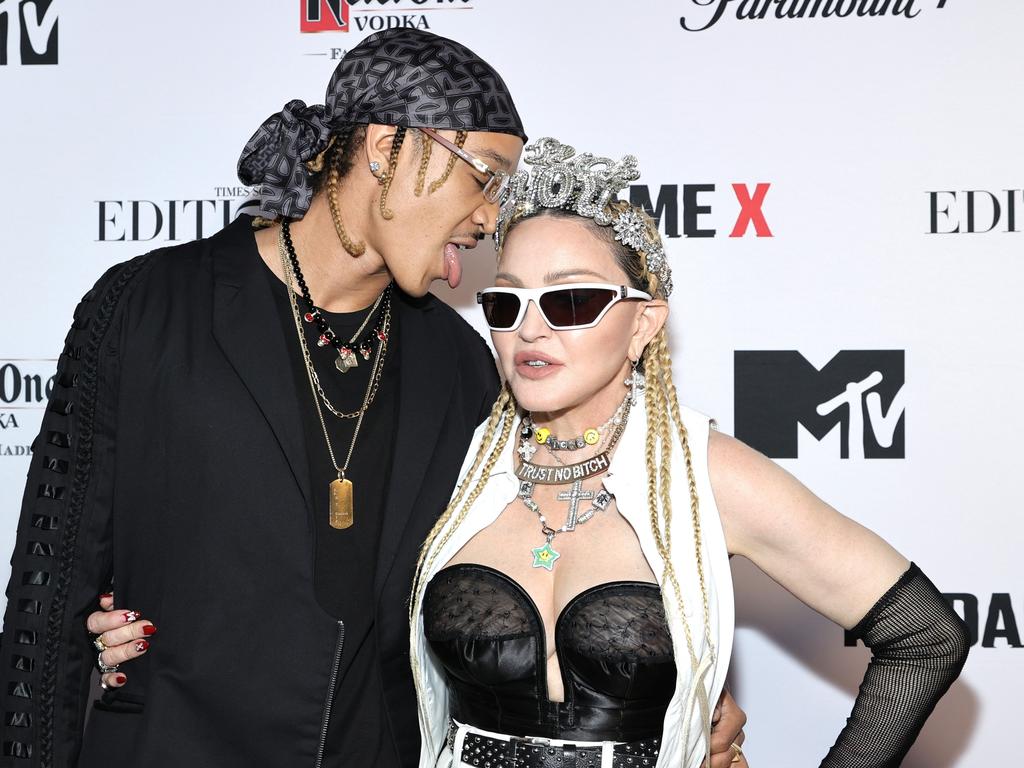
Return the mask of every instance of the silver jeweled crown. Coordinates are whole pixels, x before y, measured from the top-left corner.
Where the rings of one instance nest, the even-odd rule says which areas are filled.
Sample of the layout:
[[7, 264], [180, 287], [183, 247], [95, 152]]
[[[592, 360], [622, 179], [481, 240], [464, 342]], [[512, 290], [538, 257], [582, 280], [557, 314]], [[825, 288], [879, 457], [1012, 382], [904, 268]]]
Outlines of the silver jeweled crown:
[[510, 180], [508, 190], [497, 220], [495, 239], [499, 249], [506, 228], [513, 213], [530, 214], [541, 208], [558, 208], [571, 211], [588, 218], [603, 226], [611, 225], [616, 234], [615, 239], [631, 249], [646, 254], [647, 269], [656, 276], [666, 298], [672, 291], [671, 272], [660, 236], [651, 238], [644, 218], [635, 207], [616, 215], [609, 213], [609, 203], [619, 200], [618, 193], [640, 176], [636, 156], [626, 155], [618, 162], [588, 153], [576, 155], [574, 148], [547, 136], [525, 147], [524, 160], [533, 169], [517, 171]]

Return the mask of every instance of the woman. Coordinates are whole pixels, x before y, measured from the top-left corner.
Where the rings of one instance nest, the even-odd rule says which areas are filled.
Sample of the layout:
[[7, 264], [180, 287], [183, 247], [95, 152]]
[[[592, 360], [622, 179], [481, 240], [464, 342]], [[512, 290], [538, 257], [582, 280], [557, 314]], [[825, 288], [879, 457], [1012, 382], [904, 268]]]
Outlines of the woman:
[[833, 510], [780, 468], [740, 442], [714, 431], [714, 422], [677, 404], [666, 331], [671, 275], [655, 225], [643, 212], [613, 198], [637, 174], [632, 156], [615, 165], [545, 138], [525, 151], [532, 173], [518, 172], [498, 226], [502, 240], [496, 286], [479, 294], [506, 384], [489, 420], [478, 429], [454, 498], [423, 546], [410, 610], [412, 659], [420, 703], [423, 768], [447, 756], [457, 765], [619, 765], [698, 766], [709, 742], [709, 705], [722, 691], [731, 650], [733, 606], [728, 556], [742, 554], [810, 606], [861, 637], [875, 652], [851, 718], [822, 766], [887, 766], [899, 764], [932, 708], [960, 672], [969, 642], [966, 629], [924, 574], [879, 537]]

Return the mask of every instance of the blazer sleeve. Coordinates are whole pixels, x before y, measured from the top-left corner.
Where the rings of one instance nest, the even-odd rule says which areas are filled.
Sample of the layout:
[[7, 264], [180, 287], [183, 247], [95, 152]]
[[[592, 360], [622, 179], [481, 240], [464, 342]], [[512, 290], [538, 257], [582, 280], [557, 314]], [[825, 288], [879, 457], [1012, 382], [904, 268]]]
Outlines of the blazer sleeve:
[[43, 768], [75, 766], [81, 743], [83, 723], [96, 654], [84, 627], [85, 617], [95, 608], [97, 595], [111, 584], [111, 513], [113, 488], [119, 358], [118, 310], [127, 285], [147, 258], [141, 257], [107, 271], [78, 305], [59, 360], [54, 384], [33, 450], [19, 519], [0, 648], [0, 695], [3, 699], [0, 726], [0, 765], [4, 768]]

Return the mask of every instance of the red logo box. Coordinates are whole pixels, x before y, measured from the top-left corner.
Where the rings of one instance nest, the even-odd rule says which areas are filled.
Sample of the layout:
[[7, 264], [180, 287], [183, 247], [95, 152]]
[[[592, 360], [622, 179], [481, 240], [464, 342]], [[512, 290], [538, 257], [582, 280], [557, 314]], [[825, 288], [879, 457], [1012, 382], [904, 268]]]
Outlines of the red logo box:
[[325, 32], [349, 32], [349, 4], [343, 0], [300, 0], [300, 31], [304, 33]]

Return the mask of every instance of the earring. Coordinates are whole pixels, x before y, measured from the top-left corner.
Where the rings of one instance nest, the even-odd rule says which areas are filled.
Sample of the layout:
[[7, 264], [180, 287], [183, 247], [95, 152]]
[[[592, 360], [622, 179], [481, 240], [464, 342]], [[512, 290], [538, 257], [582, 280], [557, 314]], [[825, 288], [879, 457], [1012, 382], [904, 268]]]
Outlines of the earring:
[[381, 166], [378, 161], [371, 161], [369, 164], [370, 173], [376, 176], [380, 170]]
[[644, 392], [646, 384], [644, 377], [638, 370], [639, 360], [631, 361], [632, 370], [630, 375], [623, 382], [625, 386], [631, 390], [630, 395], [631, 405], [637, 405], [638, 395]]

